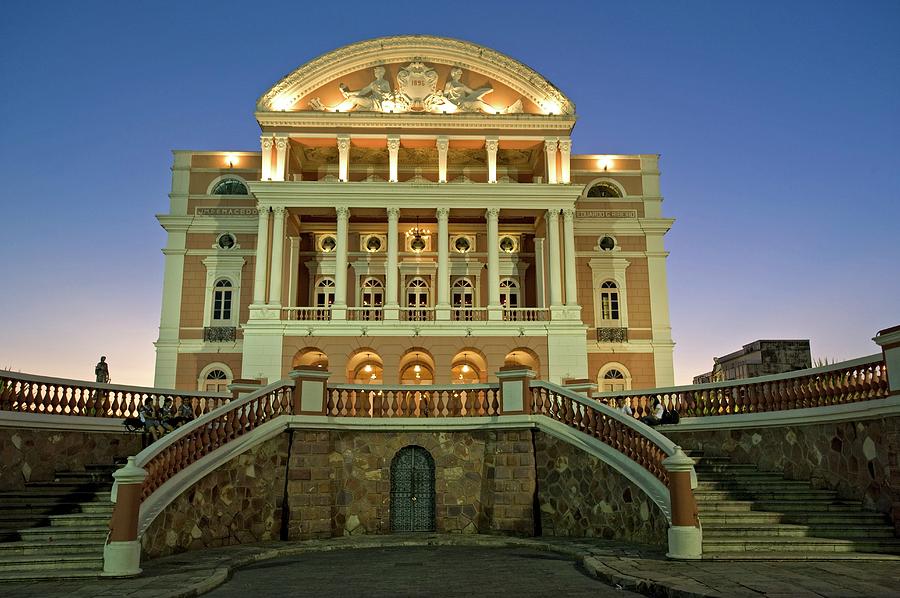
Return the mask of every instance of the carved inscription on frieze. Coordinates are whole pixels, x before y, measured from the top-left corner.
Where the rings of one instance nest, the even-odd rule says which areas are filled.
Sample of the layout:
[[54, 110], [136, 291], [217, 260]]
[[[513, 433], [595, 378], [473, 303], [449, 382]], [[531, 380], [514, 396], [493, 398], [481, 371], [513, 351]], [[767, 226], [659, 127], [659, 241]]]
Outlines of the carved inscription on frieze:
[[248, 216], [257, 217], [257, 209], [254, 207], [234, 207], [230, 208], [222, 207], [197, 207], [195, 213], [199, 216], [229, 216], [244, 217]]
[[576, 210], [576, 218], [637, 218], [637, 210]]

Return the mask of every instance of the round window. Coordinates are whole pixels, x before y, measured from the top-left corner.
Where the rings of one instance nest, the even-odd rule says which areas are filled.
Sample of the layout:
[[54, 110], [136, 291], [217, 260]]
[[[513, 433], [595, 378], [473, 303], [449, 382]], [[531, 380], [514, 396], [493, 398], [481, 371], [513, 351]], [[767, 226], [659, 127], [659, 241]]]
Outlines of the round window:
[[376, 252], [380, 250], [382, 246], [382, 242], [380, 238], [376, 236], [370, 236], [366, 241], [366, 249], [370, 252]]
[[507, 253], [511, 253], [515, 251], [515, 243], [514, 238], [507, 236], [501, 238], [499, 245], [501, 250]]
[[614, 239], [609, 236], [603, 236], [599, 242], [599, 246], [601, 250], [608, 251], [614, 249], [616, 244]]
[[332, 236], [327, 236], [322, 238], [320, 243], [322, 251], [327, 253], [335, 250], [336, 244], [336, 239]]
[[465, 253], [469, 252], [471, 248], [471, 244], [468, 238], [464, 237], [459, 237], [454, 241], [454, 246], [457, 252], [461, 253]]
[[217, 244], [219, 248], [224, 249], [231, 249], [236, 245], [236, 240], [234, 236], [230, 233], [223, 233], [218, 237]]
[[421, 235], [417, 235], [411, 240], [410, 245], [411, 249], [415, 252], [420, 252], [424, 250], [426, 246], [426, 243]]

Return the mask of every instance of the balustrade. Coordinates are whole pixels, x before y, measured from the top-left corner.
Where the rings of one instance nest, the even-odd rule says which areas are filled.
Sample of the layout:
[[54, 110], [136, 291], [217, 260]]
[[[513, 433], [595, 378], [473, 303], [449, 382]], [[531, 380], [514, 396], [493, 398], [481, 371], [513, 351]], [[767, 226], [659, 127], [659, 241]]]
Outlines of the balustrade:
[[487, 308], [479, 308], [467, 307], [465, 308], [453, 308], [451, 312], [451, 320], [456, 321], [487, 321]]
[[660, 401], [667, 410], [676, 409], [680, 416], [700, 417], [756, 413], [836, 405], [885, 398], [889, 393], [886, 365], [881, 354], [822, 367], [769, 376], [697, 385], [636, 391], [598, 393], [595, 398], [607, 400], [623, 397], [629, 400], [635, 418], [640, 418], [650, 414], [654, 399]]
[[379, 307], [352, 307], [347, 308], [346, 317], [347, 320], [356, 321], [379, 321], [383, 320], [383, 309]]
[[417, 322], [430, 321], [434, 321], [435, 317], [435, 311], [433, 307], [408, 307], [400, 309], [400, 320], [405, 321]]
[[380, 385], [351, 385], [339, 384], [327, 386], [326, 414], [333, 417], [364, 417], [383, 418], [405, 417], [420, 418], [451, 417], [479, 417], [500, 415], [501, 398], [499, 384], [437, 385], [405, 385], [388, 387]]
[[289, 307], [281, 309], [287, 320], [309, 321], [327, 321], [331, 320], [331, 308], [325, 307]]
[[189, 403], [195, 416], [208, 412], [228, 402], [231, 396], [223, 394], [134, 387], [36, 376], [5, 371], [0, 371], [0, 410], [17, 412], [56, 415], [99, 417], [123, 419], [129, 417], [137, 417], [141, 405], [149, 398], [157, 408], [170, 398], [176, 411], [185, 403]]
[[550, 321], [550, 310], [542, 308], [504, 308], [502, 312], [504, 321], [527, 322]]

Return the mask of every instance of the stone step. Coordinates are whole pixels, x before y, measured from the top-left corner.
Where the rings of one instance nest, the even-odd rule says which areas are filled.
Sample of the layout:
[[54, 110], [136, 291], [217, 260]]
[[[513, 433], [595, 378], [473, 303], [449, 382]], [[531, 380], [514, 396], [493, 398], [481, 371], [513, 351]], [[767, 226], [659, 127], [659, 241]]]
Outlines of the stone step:
[[54, 473], [54, 482], [64, 482], [76, 484], [85, 484], [112, 483], [112, 472], [108, 472], [99, 470], [93, 471], [74, 472], [70, 471], [62, 471]]
[[716, 537], [703, 540], [703, 553], [753, 551], [780, 552], [823, 552], [827, 553], [838, 552], [880, 552], [888, 554], [900, 554], [900, 541], [892, 539], [845, 538], [841, 539], [806, 537], [802, 538], [779, 536], [769, 536], [765, 537]]
[[91, 526], [107, 525], [110, 520], [110, 514], [102, 513], [73, 513], [75, 514], [53, 515], [49, 517], [50, 521], [50, 525], [54, 527]]
[[110, 490], [112, 483], [108, 483], [92, 482], [84, 483], [69, 481], [39, 481], [37, 482], [27, 482], [25, 486], [26, 490], [36, 490], [42, 492], [46, 491], [67, 492], [71, 493]]
[[784, 523], [818, 525], [838, 524], [845, 525], [890, 525], [885, 515], [866, 511], [834, 513], [806, 512], [784, 513], [760, 511], [740, 511], [736, 512], [718, 511], [703, 511], [701, 519], [705, 529], [706, 524], [734, 524], [739, 525]]
[[858, 501], [845, 503], [837, 501], [810, 501], [806, 502], [792, 501], [779, 501], [769, 500], [761, 501], [749, 500], [703, 501], [698, 500], [697, 503], [701, 516], [708, 512], [733, 512], [766, 511], [780, 513], [806, 512], [812, 508], [819, 512], [855, 512], [861, 510], [861, 505]]
[[812, 488], [809, 483], [800, 481], [786, 480], [755, 482], [751, 484], [743, 484], [733, 479], [716, 481], [706, 481], [699, 478], [696, 490], [717, 490], [757, 488], [769, 491], [778, 490], [808, 489]]
[[727, 462], [707, 462], [706, 460], [695, 463], [695, 471], [699, 474], [702, 472], [706, 472], [715, 473], [725, 471], [734, 471], [755, 472], [759, 471], [758, 466], [750, 464], [738, 464]]
[[59, 554], [81, 553], [85, 554], [96, 552], [103, 556], [104, 540], [61, 540], [52, 542], [30, 541], [21, 541], [0, 543], [0, 555]]
[[703, 539], [722, 537], [766, 537], [770, 536], [832, 538], [842, 539], [851, 538], [887, 538], [891, 539], [895, 537], [893, 528], [883, 525], [853, 525], [840, 523], [834, 524], [805, 525], [795, 524], [758, 524], [748, 525], [703, 523]]
[[103, 525], [59, 526], [53, 527], [47, 526], [18, 530], [21, 541], [34, 542], [67, 541], [97, 539], [104, 541], [109, 531], [108, 522]]
[[60, 570], [40, 570], [18, 571], [0, 571], [0, 581], [14, 583], [18, 582], [58, 580], [97, 578], [101, 577], [101, 570], [87, 570], [83, 571], [75, 569], [64, 569]]
[[837, 495], [834, 491], [826, 490], [814, 490], [806, 489], [770, 491], [765, 489], [740, 491], [736, 490], [695, 490], [695, 498], [697, 502], [738, 500], [787, 500], [810, 501], [834, 500]]
[[99, 501], [110, 502], [112, 493], [108, 490], [91, 490], [76, 492], [54, 491], [28, 492], [28, 491], [0, 493], [0, 505], [23, 504], [39, 505], [65, 503]]
[[46, 554], [24, 555], [0, 555], [0, 572], [23, 571], [43, 570], [50, 569], [58, 570], [63, 569], [94, 570], [98, 572], [102, 569], [103, 560], [102, 553], [98, 554]]
[[786, 481], [783, 475], [778, 473], [753, 471], [741, 472], [736, 472], [730, 471], [703, 473], [698, 472], [697, 476], [698, 482], [733, 481], [738, 481], [746, 483], [754, 483], [770, 481], [777, 482]]
[[900, 561], [900, 555], [878, 553], [852, 552], [812, 553], [759, 551], [745, 552], [719, 552], [703, 553], [702, 560], [731, 561], [828, 561]]

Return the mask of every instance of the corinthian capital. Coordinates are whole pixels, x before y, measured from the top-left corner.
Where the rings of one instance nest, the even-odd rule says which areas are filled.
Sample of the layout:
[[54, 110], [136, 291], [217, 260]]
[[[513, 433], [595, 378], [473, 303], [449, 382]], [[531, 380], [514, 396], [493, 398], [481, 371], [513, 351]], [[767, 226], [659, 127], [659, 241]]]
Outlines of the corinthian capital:
[[576, 211], [573, 209], [564, 209], [563, 212], [564, 220], [568, 223], [574, 222]]
[[545, 152], [551, 153], [555, 153], [557, 148], [558, 142], [555, 138], [552, 140], [544, 140], [544, 146]]
[[496, 139], [487, 139], [485, 143], [486, 150], [489, 152], [496, 152], [500, 142]]
[[554, 223], [558, 222], [559, 213], [559, 209], [549, 209], [546, 213], [546, 220], [550, 222]]
[[486, 216], [488, 220], [498, 219], [500, 211], [500, 209], [495, 207], [486, 209]]
[[392, 220], [398, 220], [400, 213], [400, 208], [396, 207], [388, 207], [386, 211], [389, 219]]
[[270, 150], [273, 146], [273, 141], [272, 137], [263, 136], [260, 138], [262, 150]]
[[398, 150], [400, 146], [400, 141], [399, 137], [389, 137], [387, 140], [387, 146], [388, 150], [392, 152]]
[[350, 211], [349, 207], [342, 206], [338, 206], [340, 207], [336, 207], [336, 214], [339, 220], [340, 219], [346, 220], [349, 219]]
[[560, 152], [565, 153], [570, 153], [571, 149], [571, 139], [560, 139], [559, 144], [559, 148]]
[[436, 213], [438, 220], [444, 220], [449, 218], [450, 208], [442, 207], [436, 209]]
[[275, 206], [271, 209], [276, 217], [283, 217], [286, 211], [286, 208], [282, 206]]
[[271, 208], [270, 206], [266, 205], [258, 204], [256, 208], [258, 216], [261, 217], [267, 216]]
[[350, 146], [350, 137], [337, 137], [337, 146], [339, 151], [343, 152], [348, 150]]
[[449, 140], [444, 137], [439, 137], [436, 141], [436, 146], [439, 152], [443, 152], [448, 150], [449, 146]]
[[276, 148], [280, 151], [284, 150], [287, 146], [288, 141], [286, 137], [275, 137], [275, 144]]

